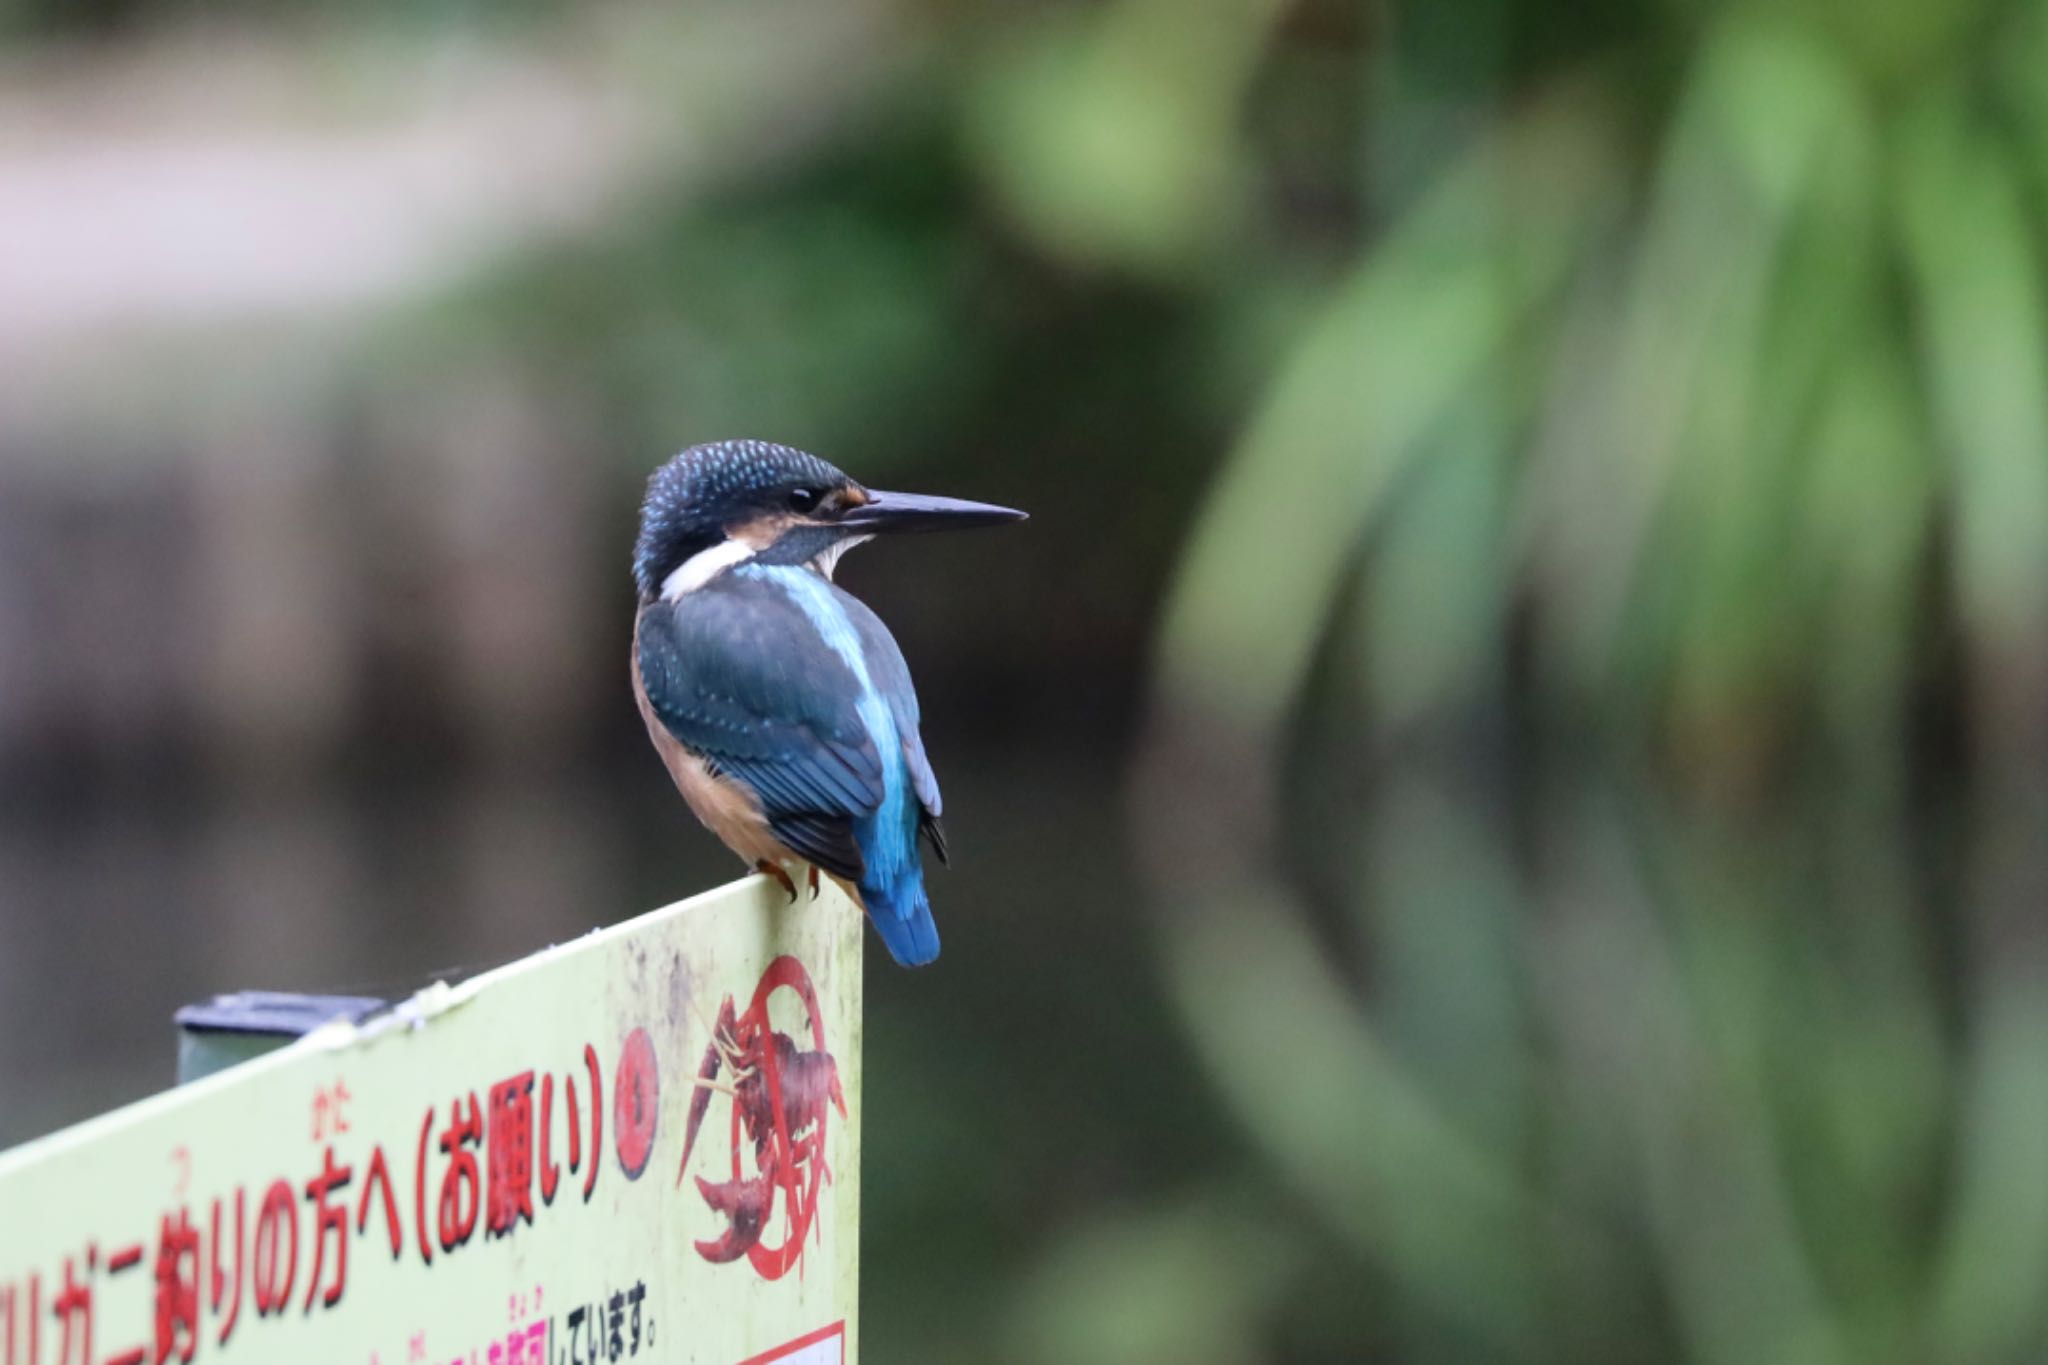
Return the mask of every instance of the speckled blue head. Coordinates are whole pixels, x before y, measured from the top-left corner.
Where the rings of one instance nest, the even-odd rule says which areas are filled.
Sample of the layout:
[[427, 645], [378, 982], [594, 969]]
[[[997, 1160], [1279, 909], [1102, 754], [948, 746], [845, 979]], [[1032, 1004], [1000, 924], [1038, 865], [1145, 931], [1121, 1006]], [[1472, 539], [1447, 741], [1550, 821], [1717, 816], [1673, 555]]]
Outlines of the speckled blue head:
[[829, 463], [801, 450], [758, 440], [733, 440], [690, 447], [666, 463], [650, 480], [634, 562], [635, 579], [643, 602], [701, 584], [705, 575], [746, 562], [762, 565], [805, 565], [829, 578], [841, 552], [878, 534], [985, 526], [1025, 519], [1022, 511], [946, 497], [870, 490]]
[[742, 439], [691, 446], [667, 462], [651, 476], [643, 506], [633, 572], [642, 597], [652, 598], [667, 575], [693, 555], [718, 544], [738, 525], [808, 513], [831, 494], [858, 487], [839, 469], [809, 452], [765, 441]]

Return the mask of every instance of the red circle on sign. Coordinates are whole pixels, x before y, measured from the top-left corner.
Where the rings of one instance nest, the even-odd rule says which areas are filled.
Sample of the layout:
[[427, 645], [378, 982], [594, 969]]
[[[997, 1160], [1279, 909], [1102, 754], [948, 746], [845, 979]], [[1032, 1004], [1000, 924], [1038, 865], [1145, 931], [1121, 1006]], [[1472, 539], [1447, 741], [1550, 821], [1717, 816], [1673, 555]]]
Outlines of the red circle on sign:
[[637, 1026], [626, 1036], [614, 1080], [614, 1146], [621, 1168], [628, 1179], [637, 1179], [644, 1172], [653, 1148], [659, 1104], [659, 1083], [655, 1053], [646, 1029]]

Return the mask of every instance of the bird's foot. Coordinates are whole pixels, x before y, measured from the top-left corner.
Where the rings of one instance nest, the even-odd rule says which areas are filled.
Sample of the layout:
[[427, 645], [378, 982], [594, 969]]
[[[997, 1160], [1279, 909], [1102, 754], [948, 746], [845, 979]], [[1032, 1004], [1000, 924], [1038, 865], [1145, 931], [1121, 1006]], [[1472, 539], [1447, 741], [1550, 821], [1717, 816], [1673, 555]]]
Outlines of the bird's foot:
[[797, 899], [797, 890], [794, 882], [786, 870], [776, 863], [763, 859], [756, 863], [757, 870], [778, 882], [786, 892], [791, 903]]
[[809, 867], [808, 878], [808, 883], [811, 900], [815, 901], [819, 894], [820, 886], [820, 876], [818, 867], [814, 864]]

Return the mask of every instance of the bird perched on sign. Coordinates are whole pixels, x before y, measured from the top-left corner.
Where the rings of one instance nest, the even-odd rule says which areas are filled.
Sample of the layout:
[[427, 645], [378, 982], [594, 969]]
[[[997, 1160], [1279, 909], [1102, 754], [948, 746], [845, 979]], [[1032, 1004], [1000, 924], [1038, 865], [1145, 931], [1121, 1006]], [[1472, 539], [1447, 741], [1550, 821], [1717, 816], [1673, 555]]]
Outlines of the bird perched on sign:
[[634, 690], [651, 739], [691, 809], [732, 851], [796, 895], [795, 875], [806, 872], [814, 892], [820, 868], [857, 897], [896, 962], [910, 967], [933, 961], [939, 948], [917, 845], [921, 833], [944, 861], [940, 790], [919, 734], [919, 706], [902, 653], [876, 614], [832, 582], [840, 556], [877, 535], [991, 525], [1025, 518], [1009, 508], [948, 498], [870, 490], [812, 453], [761, 441], [737, 440], [693, 446], [651, 476], [633, 565], [639, 600], [633, 650]]

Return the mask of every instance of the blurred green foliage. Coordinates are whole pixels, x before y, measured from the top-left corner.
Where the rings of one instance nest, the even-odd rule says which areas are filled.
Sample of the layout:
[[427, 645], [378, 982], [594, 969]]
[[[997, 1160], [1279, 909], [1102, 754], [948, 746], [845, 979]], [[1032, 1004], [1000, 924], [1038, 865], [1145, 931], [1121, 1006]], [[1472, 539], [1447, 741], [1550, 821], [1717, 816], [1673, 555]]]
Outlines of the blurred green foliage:
[[1446, 151], [1428, 167], [1395, 157], [1386, 218], [1280, 364], [1207, 503], [1170, 598], [1137, 820], [1151, 847], [1160, 937], [1182, 1017], [1223, 1094], [1311, 1215], [1387, 1282], [1356, 1330], [1402, 1359], [1905, 1361], [2034, 1359], [2048, 1342], [2048, 1028], [2038, 920], [2048, 651], [2048, 395], [2041, 5], [1677, 6], [1641, 32], [1516, 65], [1516, 33], [1540, 8], [1455, 6], [1473, 49], [1504, 60], [1452, 95], [1397, 74], [1376, 114]]
[[[1348, 580], [1367, 583], [1356, 627], [1379, 723], [1397, 729], [1430, 710], [1526, 679], [1544, 708], [1668, 750], [1700, 786], [1769, 780], [1794, 744], [1829, 735], [1840, 752], [1902, 751], [1909, 704], [1928, 689], [1926, 639], [1952, 629], [1989, 726], [2038, 732], [2028, 713], [2048, 635], [2048, 476], [2039, 285], [2039, 156], [2028, 132], [2031, 79], [2001, 80], [1998, 57], [2041, 40], [2037, 15], [2019, 10], [1924, 25], [1909, 76], [1896, 49], [1846, 19], [1731, 6], [1699, 25], [1671, 100], [1644, 110], [1610, 59], [1519, 91], [1514, 114], [1483, 125], [1372, 244], [1274, 379], [1193, 545], [1168, 630], [1168, 667], [1182, 675], [1231, 678], [1246, 722], [1269, 726], [1289, 700]], [[1251, 652], [1271, 675], [1225, 667]], [[1285, 533], [1290, 554], [1260, 553]], [[1262, 649], [1243, 648], [1254, 616]]]

